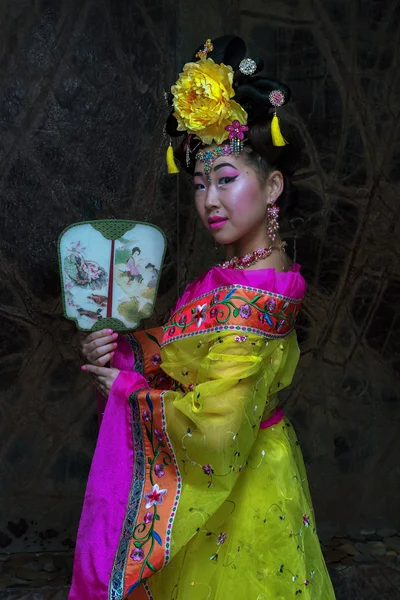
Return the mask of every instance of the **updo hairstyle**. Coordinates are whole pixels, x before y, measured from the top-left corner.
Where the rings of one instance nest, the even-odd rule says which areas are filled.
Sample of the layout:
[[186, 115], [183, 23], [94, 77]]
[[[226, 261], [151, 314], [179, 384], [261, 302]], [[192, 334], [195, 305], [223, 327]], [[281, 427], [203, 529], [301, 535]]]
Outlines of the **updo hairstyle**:
[[[292, 208], [297, 198], [297, 190], [291, 181], [291, 177], [296, 170], [299, 160], [300, 149], [295, 149], [293, 132], [289, 131], [284, 122], [280, 123], [283, 135], [288, 142], [285, 146], [274, 146], [272, 142], [271, 129], [271, 124], [274, 108], [269, 99], [269, 94], [274, 90], [280, 90], [285, 96], [285, 104], [290, 100], [291, 94], [290, 89], [282, 83], [257, 74], [263, 70], [264, 64], [261, 58], [252, 57], [257, 66], [255, 73], [248, 75], [243, 74], [239, 69], [239, 64], [246, 56], [246, 43], [238, 36], [226, 35], [212, 40], [214, 48], [207, 54], [207, 58], [211, 58], [216, 62], [231, 66], [234, 72], [233, 86], [235, 93], [234, 100], [240, 104], [246, 111], [248, 115], [247, 124], [249, 129], [246, 133], [246, 139], [242, 156], [246, 161], [257, 173], [262, 184], [273, 170], [278, 170], [282, 173], [284, 180], [284, 190], [277, 201], [282, 216]], [[175, 159], [186, 172], [193, 175], [197, 151], [206, 146], [195, 135], [191, 135], [177, 129], [178, 123], [172, 111], [166, 122], [166, 133], [172, 137], [178, 137], [183, 136], [183, 140], [175, 150]], [[196, 53], [204, 47], [200, 45], [195, 51], [191, 60], [197, 62]], [[171, 93], [168, 98], [171, 106], [173, 98]]]

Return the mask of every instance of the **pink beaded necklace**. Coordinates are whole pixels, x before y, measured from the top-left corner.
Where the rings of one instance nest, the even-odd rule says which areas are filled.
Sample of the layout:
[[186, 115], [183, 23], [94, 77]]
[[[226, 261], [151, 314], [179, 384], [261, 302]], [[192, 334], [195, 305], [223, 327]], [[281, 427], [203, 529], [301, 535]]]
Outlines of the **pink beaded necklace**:
[[224, 261], [215, 266], [219, 268], [229, 268], [244, 269], [249, 267], [259, 261], [269, 257], [274, 249], [284, 252], [284, 248], [287, 246], [286, 242], [282, 242], [281, 244], [277, 246], [273, 245], [268, 248], [260, 248], [256, 250], [241, 257], [237, 257], [235, 256], [231, 259], [227, 261]]

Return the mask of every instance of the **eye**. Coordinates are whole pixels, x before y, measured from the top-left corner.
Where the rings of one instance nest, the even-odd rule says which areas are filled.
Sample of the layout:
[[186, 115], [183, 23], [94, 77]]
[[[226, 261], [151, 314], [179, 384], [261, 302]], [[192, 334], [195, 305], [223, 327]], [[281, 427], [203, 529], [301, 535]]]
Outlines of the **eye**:
[[222, 185], [228, 184], [233, 181], [238, 177], [236, 176], [226, 176], [219, 179], [219, 184]]
[[205, 189], [205, 188], [204, 184], [200, 183], [196, 183], [194, 182], [193, 184], [195, 191], [199, 191]]

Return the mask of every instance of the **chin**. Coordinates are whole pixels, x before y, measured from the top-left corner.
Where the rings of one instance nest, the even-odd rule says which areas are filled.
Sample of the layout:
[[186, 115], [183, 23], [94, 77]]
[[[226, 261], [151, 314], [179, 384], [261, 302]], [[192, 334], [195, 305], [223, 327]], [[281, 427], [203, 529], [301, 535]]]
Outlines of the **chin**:
[[230, 245], [235, 243], [239, 238], [240, 240], [240, 236], [230, 235], [227, 233], [220, 232], [220, 234], [217, 233], [213, 235], [213, 238], [215, 242], [221, 245]]
[[225, 236], [213, 236], [214, 241], [218, 244], [221, 245], [229, 245], [233, 243], [233, 241]]

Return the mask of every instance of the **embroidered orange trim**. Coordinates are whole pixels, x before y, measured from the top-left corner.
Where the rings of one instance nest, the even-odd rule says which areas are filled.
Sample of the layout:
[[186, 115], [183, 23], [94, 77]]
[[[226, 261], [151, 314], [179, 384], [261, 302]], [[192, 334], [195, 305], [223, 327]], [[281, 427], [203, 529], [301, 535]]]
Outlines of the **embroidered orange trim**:
[[297, 316], [301, 306], [301, 300], [249, 287], [239, 286], [227, 286], [215, 289], [208, 293], [196, 298], [176, 311], [171, 317], [164, 328], [164, 334], [161, 346], [186, 337], [212, 332], [231, 331], [256, 333], [267, 338], [282, 338], [286, 336], [293, 330]]
[[179, 501], [182, 484], [178, 466], [166, 430], [166, 424], [164, 412], [163, 391], [143, 389], [137, 393], [144, 446], [145, 474], [139, 510], [137, 514], [136, 522], [132, 525], [132, 536], [128, 547], [124, 579], [124, 592], [127, 599], [136, 598], [139, 591], [146, 583], [146, 579], [164, 566], [169, 560], [172, 527]]

